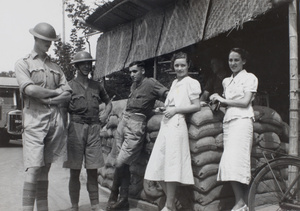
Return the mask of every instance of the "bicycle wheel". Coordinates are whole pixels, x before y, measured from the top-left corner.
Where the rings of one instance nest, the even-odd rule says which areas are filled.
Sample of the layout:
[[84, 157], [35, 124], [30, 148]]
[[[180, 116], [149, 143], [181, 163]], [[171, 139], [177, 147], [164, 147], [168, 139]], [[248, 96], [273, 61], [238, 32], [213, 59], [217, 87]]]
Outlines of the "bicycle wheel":
[[[278, 210], [287, 211], [287, 210], [291, 211], [300, 210], [299, 189], [300, 181], [299, 177], [300, 165], [300, 160], [296, 158], [279, 158], [269, 163], [270, 167], [267, 165], [262, 168], [256, 175], [251, 184], [249, 189], [248, 200], [249, 211], [274, 211]], [[295, 181], [295, 184], [291, 185], [291, 181]]]

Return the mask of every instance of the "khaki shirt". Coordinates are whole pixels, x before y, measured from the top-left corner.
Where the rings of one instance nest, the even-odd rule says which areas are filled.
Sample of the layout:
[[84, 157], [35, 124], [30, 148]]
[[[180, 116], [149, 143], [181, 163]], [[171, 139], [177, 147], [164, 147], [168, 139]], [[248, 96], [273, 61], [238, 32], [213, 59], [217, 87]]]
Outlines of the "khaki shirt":
[[47, 105], [42, 104], [31, 97], [26, 95], [24, 91], [27, 86], [32, 84], [40, 86], [44, 88], [51, 89], [55, 89], [60, 88], [66, 91], [72, 91], [68, 84], [64, 74], [58, 65], [52, 62], [51, 61], [49, 56], [46, 57], [44, 61], [38, 57], [38, 54], [33, 50], [31, 53], [16, 62], [15, 69], [16, 76], [20, 87], [20, 91], [24, 97], [24, 107], [28, 108], [33, 107], [31, 108], [47, 109]]

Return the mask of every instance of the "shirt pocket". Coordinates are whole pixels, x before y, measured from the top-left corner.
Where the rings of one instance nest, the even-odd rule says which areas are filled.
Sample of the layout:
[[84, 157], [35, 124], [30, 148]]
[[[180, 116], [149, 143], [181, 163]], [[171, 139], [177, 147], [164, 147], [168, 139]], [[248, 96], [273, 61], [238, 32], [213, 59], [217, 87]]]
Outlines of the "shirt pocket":
[[147, 101], [147, 98], [146, 94], [139, 94], [137, 95], [136, 96], [134, 104], [138, 105], [136, 106], [140, 108], [144, 105], [142, 104]]
[[49, 69], [50, 74], [53, 80], [55, 87], [58, 87], [60, 83], [60, 72], [54, 69]]
[[91, 105], [92, 107], [98, 109], [99, 107], [99, 103], [100, 105], [101, 101], [100, 97], [96, 94], [93, 94], [92, 92], [91, 102], [92, 100]]
[[69, 104], [69, 110], [76, 113], [84, 113], [87, 109], [88, 106], [87, 101], [84, 96], [85, 95], [73, 95], [71, 100]]
[[32, 69], [29, 69], [31, 80], [33, 81], [35, 85], [39, 85], [40, 86], [44, 84], [45, 84], [46, 78], [45, 70], [42, 68], [36, 68]]

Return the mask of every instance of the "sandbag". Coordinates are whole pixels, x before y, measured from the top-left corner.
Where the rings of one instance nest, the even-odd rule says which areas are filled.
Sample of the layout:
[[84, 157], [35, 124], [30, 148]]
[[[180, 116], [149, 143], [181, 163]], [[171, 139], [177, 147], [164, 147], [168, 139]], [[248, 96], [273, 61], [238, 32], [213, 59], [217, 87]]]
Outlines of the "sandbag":
[[260, 134], [258, 138], [258, 145], [263, 148], [275, 150], [279, 148], [281, 143], [279, 136], [276, 133], [272, 132], [265, 132], [267, 133]]
[[214, 163], [219, 163], [222, 155], [222, 152], [218, 151], [214, 151], [210, 150], [210, 151], [203, 152], [196, 154], [191, 154], [192, 165], [195, 166], [199, 166], [197, 167], [203, 166], [207, 164]]
[[258, 146], [258, 142], [261, 141], [259, 139], [259, 135], [261, 135], [255, 132], [253, 134], [253, 142], [252, 147], [256, 146], [257, 144]]
[[102, 129], [100, 132], [100, 137], [106, 138], [110, 136], [109, 135], [107, 131], [107, 130]]
[[274, 204], [277, 204], [278, 202], [278, 193], [276, 192], [266, 192], [268, 193], [258, 194], [257, 193], [256, 198], [259, 199], [255, 201], [256, 206], [258, 206], [268, 204], [272, 202], [274, 202]]
[[224, 114], [223, 112], [219, 110], [219, 111], [214, 113], [209, 107], [202, 107], [200, 111], [187, 115], [187, 122], [197, 126], [201, 126], [209, 123], [222, 122], [223, 120]]
[[101, 148], [103, 155], [104, 156], [106, 156], [104, 159], [105, 160], [108, 154], [111, 152], [111, 147], [105, 146], [107, 145], [102, 145]]
[[281, 128], [278, 126], [266, 123], [254, 122], [253, 127], [254, 132], [259, 133], [257, 134], [261, 134], [267, 132], [274, 132], [278, 134], [282, 132], [282, 128]]
[[109, 128], [108, 127], [107, 132], [108, 137], [106, 138], [110, 138], [113, 137], [113, 133], [111, 128]]
[[107, 129], [112, 128], [116, 128], [118, 126], [119, 120], [118, 116], [116, 115], [110, 115], [110, 116], [106, 125], [106, 127]]
[[111, 167], [104, 167], [104, 177], [108, 179], [113, 180], [114, 176], [115, 169]]
[[152, 197], [150, 198], [154, 200], [164, 195], [164, 193], [161, 187], [158, 182], [145, 180], [143, 182], [144, 191], [147, 196]]
[[143, 189], [143, 181], [138, 182], [140, 183], [135, 184], [131, 184], [129, 187], [129, 195], [133, 198], [137, 198], [135, 197], [139, 196]]
[[147, 154], [148, 156], [151, 155], [152, 149], [153, 151], [154, 143], [155, 142], [149, 141], [147, 140], [146, 144], [145, 145], [144, 150]]
[[111, 115], [115, 115], [119, 117], [119, 119], [122, 115], [122, 114], [126, 107], [127, 101], [127, 99], [122, 99], [124, 100], [113, 101], [112, 104], [112, 110], [110, 114]]
[[149, 132], [148, 135], [150, 141], [155, 142], [156, 139], [158, 135], [159, 131], [151, 131], [153, 132]]
[[220, 122], [216, 122], [218, 123], [210, 123], [199, 127], [192, 124], [190, 125], [188, 130], [189, 134], [189, 137], [196, 140], [204, 137], [211, 136], [215, 136], [221, 133], [222, 133], [223, 129], [223, 124]]
[[251, 156], [252, 156], [256, 158], [262, 158], [265, 156], [263, 155], [264, 153], [266, 157], [270, 159], [271, 159], [273, 154], [276, 155], [271, 151], [267, 151], [262, 148], [258, 147], [252, 147]]
[[193, 211], [211, 211], [228, 210], [232, 210], [230, 209], [234, 206], [235, 200], [235, 198], [233, 197], [229, 198], [223, 199], [218, 200], [215, 200], [210, 203], [206, 205], [202, 205], [198, 203], [194, 203], [193, 206]]
[[208, 192], [221, 183], [217, 181], [217, 175], [215, 174], [203, 179], [200, 179], [196, 177], [194, 177], [195, 184], [194, 189], [195, 190], [200, 193], [202, 193], [209, 194], [206, 192]]
[[253, 107], [254, 111], [254, 115], [255, 121], [259, 122], [266, 123], [274, 125], [281, 127], [282, 123], [282, 120], [280, 115], [274, 110], [268, 107], [256, 105], [254, 106]]
[[218, 134], [215, 138], [216, 144], [216, 146], [219, 148], [223, 148], [224, 146], [223, 133]]
[[203, 194], [196, 191], [193, 191], [195, 201], [202, 205], [206, 205], [214, 201], [215, 200], [220, 199], [220, 197], [223, 197], [223, 199], [225, 194], [226, 196], [226, 198], [235, 196], [234, 195], [234, 194], [230, 185], [231, 184], [226, 184], [222, 185], [219, 185], [215, 187], [207, 193]]
[[209, 176], [217, 174], [219, 166], [219, 164], [218, 164], [210, 163], [212, 164], [207, 164], [201, 167], [193, 166], [193, 172], [194, 176], [200, 179], [203, 179], [208, 177]]
[[111, 138], [107, 138], [106, 141], [106, 146], [112, 148], [115, 141], [114, 138], [110, 137]]
[[148, 132], [157, 131], [160, 129], [161, 119], [162, 121], [163, 115], [161, 114], [158, 114], [154, 115], [148, 120], [147, 125], [147, 130]]
[[115, 159], [116, 160], [113, 156], [112, 158], [112, 153], [109, 153], [106, 160], [105, 161], [105, 166], [108, 167], [114, 167], [115, 163]]
[[211, 136], [207, 136], [209, 137], [204, 137], [200, 139], [196, 140], [190, 139], [189, 141], [190, 149], [192, 153], [197, 153], [206, 151], [211, 150], [217, 150], [218, 147], [217, 147], [215, 138]]

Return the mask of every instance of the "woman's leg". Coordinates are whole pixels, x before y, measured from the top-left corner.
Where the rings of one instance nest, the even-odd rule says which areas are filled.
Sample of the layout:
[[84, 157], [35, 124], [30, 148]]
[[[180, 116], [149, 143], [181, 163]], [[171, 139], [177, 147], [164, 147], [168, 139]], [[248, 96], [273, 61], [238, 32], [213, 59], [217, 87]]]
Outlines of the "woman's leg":
[[232, 181], [234, 182], [230, 182], [234, 192], [235, 198], [235, 206], [234, 204], [233, 210], [239, 209], [240, 208], [244, 206], [245, 204], [244, 198], [245, 194], [244, 185], [242, 183], [236, 182]]
[[168, 210], [174, 211], [176, 210], [175, 205], [175, 197], [176, 191], [178, 184], [177, 182], [168, 182], [164, 183], [166, 184], [166, 192], [167, 190], [166, 194], [167, 200], [166, 198], [166, 203]]

